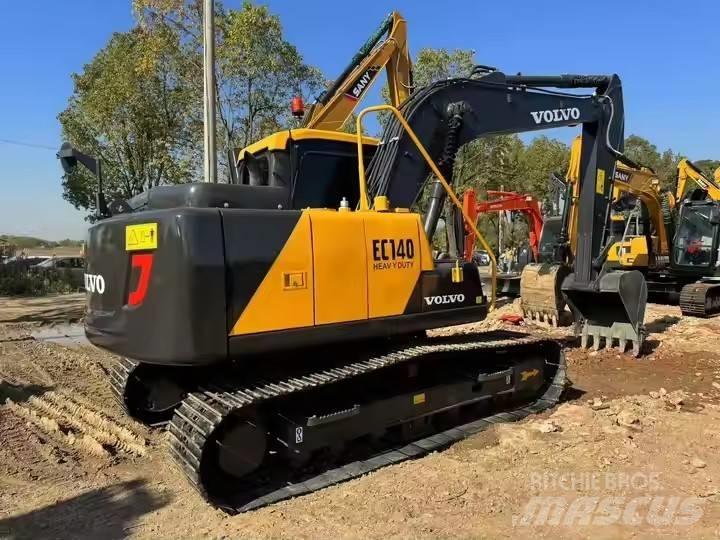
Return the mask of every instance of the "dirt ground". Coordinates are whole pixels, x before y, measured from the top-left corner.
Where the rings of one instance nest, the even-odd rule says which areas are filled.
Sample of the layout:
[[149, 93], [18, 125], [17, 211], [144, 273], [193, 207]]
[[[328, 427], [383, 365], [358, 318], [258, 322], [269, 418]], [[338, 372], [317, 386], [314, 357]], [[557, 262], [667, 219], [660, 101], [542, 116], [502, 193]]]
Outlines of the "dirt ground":
[[[0, 299], [0, 538], [179, 537], [429, 538], [444, 537], [495, 538], [715, 538], [720, 537], [720, 464], [714, 460], [720, 447], [720, 320], [681, 319], [678, 307], [650, 305], [647, 312], [648, 354], [637, 360], [611, 350], [589, 351], [570, 346], [566, 351], [573, 387], [567, 390], [564, 402], [553, 410], [519, 423], [497, 426], [438, 453], [383, 469], [358, 479], [242, 515], [229, 516], [208, 506], [189, 486], [165, 454], [164, 434], [128, 420], [112, 397], [105, 377], [111, 355], [86, 346], [66, 346], [30, 337], [39, 326], [77, 321], [82, 315], [82, 297], [70, 296], [30, 300]], [[501, 327], [500, 315], [518, 310], [510, 303], [481, 324], [453, 328], [453, 332]], [[570, 331], [529, 324], [524, 330], [565, 339]]]

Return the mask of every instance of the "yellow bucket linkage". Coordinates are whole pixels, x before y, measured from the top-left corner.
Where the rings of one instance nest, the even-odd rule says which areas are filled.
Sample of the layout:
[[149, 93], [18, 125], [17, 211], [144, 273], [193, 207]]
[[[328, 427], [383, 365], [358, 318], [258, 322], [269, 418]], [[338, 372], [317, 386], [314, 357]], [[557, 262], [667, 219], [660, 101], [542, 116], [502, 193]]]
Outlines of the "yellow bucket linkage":
[[491, 297], [489, 311], [493, 310], [495, 306], [496, 292], [497, 262], [493, 251], [471, 218], [465, 211], [461, 202], [428, 153], [398, 109], [390, 105], [378, 105], [363, 109], [358, 115], [356, 121], [356, 132], [358, 151], [358, 165], [360, 196], [360, 211], [370, 211], [363, 154], [363, 133], [362, 120], [365, 115], [372, 112], [390, 111], [401, 124], [428, 165], [435, 176], [440, 182], [453, 203], [460, 211], [466, 224], [475, 235], [476, 240], [487, 252], [491, 260]]

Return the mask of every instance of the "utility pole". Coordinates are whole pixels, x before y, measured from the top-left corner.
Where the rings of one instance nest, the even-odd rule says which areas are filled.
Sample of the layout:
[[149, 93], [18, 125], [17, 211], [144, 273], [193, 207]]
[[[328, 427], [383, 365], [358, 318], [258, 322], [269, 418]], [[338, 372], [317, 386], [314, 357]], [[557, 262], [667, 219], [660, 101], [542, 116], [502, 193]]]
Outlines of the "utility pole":
[[204, 79], [204, 182], [217, 182], [216, 165], [216, 103], [215, 80], [215, 42], [214, 19], [214, 0], [204, 0]]

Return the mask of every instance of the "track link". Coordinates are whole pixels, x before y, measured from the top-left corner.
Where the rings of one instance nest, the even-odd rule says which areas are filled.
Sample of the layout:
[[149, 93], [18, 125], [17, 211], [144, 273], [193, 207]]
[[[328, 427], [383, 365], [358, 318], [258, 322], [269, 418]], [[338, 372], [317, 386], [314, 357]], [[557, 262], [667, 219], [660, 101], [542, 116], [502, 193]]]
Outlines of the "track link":
[[700, 282], [686, 285], [682, 288], [679, 301], [681, 309], [682, 315], [697, 317], [709, 317], [714, 316], [720, 313], [720, 284], [711, 282]]
[[509, 351], [518, 346], [547, 343], [551, 340], [500, 331], [462, 337], [450, 342], [429, 338], [419, 345], [398, 348], [381, 356], [284, 380], [268, 381], [252, 386], [230, 389], [223, 387], [222, 383], [204, 386], [189, 394], [177, 409], [168, 426], [170, 452], [174, 460], [192, 484], [205, 499], [231, 513], [244, 512], [354, 478], [384, 466], [420, 456], [432, 451], [439, 450], [497, 423], [519, 420], [552, 407], [557, 403], [566, 383], [565, 361], [561, 351], [555, 373], [543, 395], [531, 404], [497, 414], [443, 431], [398, 448], [330, 470], [304, 481], [290, 484], [238, 506], [210, 496], [201, 476], [203, 453], [206, 444], [213, 444], [213, 435], [225, 418], [271, 399], [332, 384], [359, 375], [369, 373], [431, 354], [445, 352], [464, 352], [505, 349]]
[[128, 412], [127, 404], [125, 398], [125, 390], [128, 382], [133, 372], [141, 363], [122, 357], [121, 356], [113, 365], [109, 371], [111, 386], [114, 396], [126, 412]]

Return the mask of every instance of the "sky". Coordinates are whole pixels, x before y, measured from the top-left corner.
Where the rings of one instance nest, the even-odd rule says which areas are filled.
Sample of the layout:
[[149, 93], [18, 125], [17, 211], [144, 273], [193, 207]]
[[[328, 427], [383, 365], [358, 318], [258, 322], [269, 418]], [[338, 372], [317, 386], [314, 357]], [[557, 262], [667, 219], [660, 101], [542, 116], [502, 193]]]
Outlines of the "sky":
[[[619, 73], [625, 93], [626, 134], [637, 134], [648, 138], [662, 150], [669, 147], [693, 160], [720, 158], [720, 108], [718, 104], [720, 77], [720, 34], [715, 29], [720, 18], [720, 3], [715, 0], [667, 1], [633, 0], [594, 2], [535, 0], [508, 2], [472, 0], [419, 1], [415, 0], [343, 2], [273, 0], [265, 3], [282, 19], [286, 38], [297, 47], [307, 62], [320, 68], [329, 80], [338, 74], [387, 13], [394, 9], [400, 11], [408, 22], [411, 53], [425, 47], [475, 50], [478, 64], [491, 65], [507, 73], [540, 74], [578, 73], [591, 74]], [[64, 109], [72, 92], [71, 74], [80, 71], [113, 34], [133, 27], [131, 0], [2, 0], [3, 15], [0, 19], [0, 161], [0, 233], [33, 235], [49, 239], [83, 238], [87, 228], [84, 215], [62, 199], [61, 170], [54, 155], [62, 140], [57, 114]], [[378, 98], [377, 87], [363, 103], [372, 105]], [[230, 9], [239, 7], [241, 0], [224, 0]], [[21, 142], [34, 146], [21, 146], [7, 141]]]

